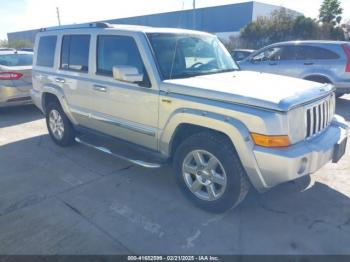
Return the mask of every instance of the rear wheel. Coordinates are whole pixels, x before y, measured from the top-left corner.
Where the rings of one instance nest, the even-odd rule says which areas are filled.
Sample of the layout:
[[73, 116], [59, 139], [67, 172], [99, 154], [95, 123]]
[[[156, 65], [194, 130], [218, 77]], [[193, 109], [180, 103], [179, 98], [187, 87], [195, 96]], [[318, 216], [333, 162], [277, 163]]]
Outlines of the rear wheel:
[[48, 130], [51, 137], [55, 143], [59, 145], [64, 147], [72, 145], [74, 143], [75, 135], [75, 131], [71, 123], [65, 114], [61, 106], [57, 102], [52, 102], [47, 106], [46, 115], [46, 121]]
[[198, 133], [186, 139], [178, 148], [175, 153], [174, 160], [174, 167], [176, 174], [176, 179], [182, 191], [189, 200], [199, 207], [208, 211], [218, 213], [223, 212], [238, 205], [244, 199], [248, 192], [250, 185], [238, 156], [232, 145], [223, 137], [219, 134], [211, 132]]

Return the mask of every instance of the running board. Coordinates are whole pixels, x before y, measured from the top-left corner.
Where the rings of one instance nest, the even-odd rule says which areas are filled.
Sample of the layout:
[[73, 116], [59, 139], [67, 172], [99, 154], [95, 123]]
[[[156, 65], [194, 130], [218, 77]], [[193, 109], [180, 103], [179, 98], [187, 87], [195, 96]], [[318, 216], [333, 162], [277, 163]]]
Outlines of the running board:
[[77, 137], [76, 136], [75, 141], [78, 143], [97, 150], [113, 156], [129, 162], [136, 165], [146, 168], [154, 169], [163, 167], [161, 166], [163, 165], [156, 163], [152, 163], [140, 160], [133, 159], [119, 154], [113, 152], [109, 149], [105, 147], [100, 146], [96, 146], [81, 139]]

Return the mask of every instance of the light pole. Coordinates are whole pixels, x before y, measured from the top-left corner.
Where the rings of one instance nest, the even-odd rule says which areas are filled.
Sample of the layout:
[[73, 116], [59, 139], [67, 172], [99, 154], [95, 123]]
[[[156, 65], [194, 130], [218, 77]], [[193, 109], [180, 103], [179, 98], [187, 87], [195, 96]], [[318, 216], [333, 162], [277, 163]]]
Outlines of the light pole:
[[193, 0], [193, 29], [196, 29], [196, 0]]
[[59, 9], [57, 6], [56, 9], [58, 21], [59, 26], [61, 26], [60, 16]]

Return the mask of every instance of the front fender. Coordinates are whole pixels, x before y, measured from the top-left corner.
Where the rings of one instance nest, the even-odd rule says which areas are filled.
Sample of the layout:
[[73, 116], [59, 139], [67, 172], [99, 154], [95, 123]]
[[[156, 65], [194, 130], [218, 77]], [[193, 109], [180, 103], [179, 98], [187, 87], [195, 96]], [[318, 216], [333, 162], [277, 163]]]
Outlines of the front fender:
[[206, 128], [220, 132], [228, 136], [235, 148], [249, 178], [254, 187], [259, 190], [267, 187], [258, 167], [253, 151], [254, 145], [249, 132], [245, 125], [240, 121], [234, 118], [208, 112], [208, 113], [193, 109], [180, 109], [173, 113], [167, 122], [160, 136], [160, 144], [159, 144], [161, 153], [169, 157], [171, 153], [171, 143], [176, 131], [177, 127], [183, 124], [190, 124]]

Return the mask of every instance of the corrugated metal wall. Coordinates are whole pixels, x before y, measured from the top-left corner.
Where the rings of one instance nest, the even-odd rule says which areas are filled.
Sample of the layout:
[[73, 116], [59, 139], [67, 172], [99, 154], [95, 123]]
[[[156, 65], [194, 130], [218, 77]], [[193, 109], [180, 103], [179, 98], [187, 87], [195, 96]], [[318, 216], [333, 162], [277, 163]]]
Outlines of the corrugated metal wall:
[[[170, 27], [190, 29], [194, 29], [213, 33], [228, 32], [237, 32], [253, 20], [257, 16], [261, 13], [261, 15], [266, 15], [266, 10], [270, 10], [280, 8], [277, 6], [267, 5], [262, 3], [252, 2], [245, 2], [247, 3], [233, 4], [213, 7], [199, 8], [195, 10], [195, 27], [193, 22], [194, 10], [189, 10], [179, 11], [141, 16], [109, 20], [105, 20], [104, 22], [119, 24], [127, 24], [142, 25], [158, 27]], [[31, 30], [19, 32], [8, 33], [8, 39], [10, 42], [18, 39], [27, 40], [34, 42], [35, 36], [39, 29]]]
[[[131, 24], [152, 26], [159, 27], [176, 27], [189, 29], [193, 29], [215, 33], [220, 32], [229, 32], [238, 31], [250, 22], [251, 22], [253, 10], [253, 2], [246, 3], [236, 4], [215, 7], [201, 8], [195, 10], [188, 10], [173, 12], [150, 15], [127, 18], [108, 20], [106, 22], [118, 24]], [[195, 26], [193, 22], [195, 16]]]

